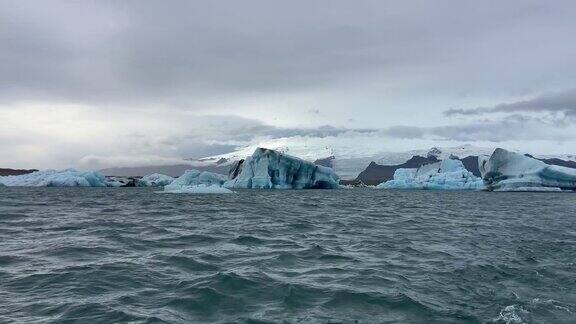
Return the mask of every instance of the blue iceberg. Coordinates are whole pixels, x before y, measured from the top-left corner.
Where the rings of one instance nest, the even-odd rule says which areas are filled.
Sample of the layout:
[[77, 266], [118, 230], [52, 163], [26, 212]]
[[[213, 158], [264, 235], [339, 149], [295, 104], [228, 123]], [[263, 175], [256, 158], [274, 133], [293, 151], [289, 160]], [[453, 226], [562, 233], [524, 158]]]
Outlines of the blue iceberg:
[[439, 162], [425, 165], [418, 168], [401, 168], [396, 170], [394, 174], [393, 179], [378, 185], [376, 188], [381, 189], [421, 189], [444, 190], [479, 190], [484, 189], [484, 184], [481, 178], [477, 177], [465, 168], [462, 161], [454, 159], [446, 159]]
[[164, 187], [164, 191], [170, 193], [232, 193], [232, 191], [222, 186], [228, 178], [227, 176], [211, 172], [194, 170], [187, 170], [184, 174]]
[[281, 189], [334, 189], [339, 188], [339, 178], [331, 168], [320, 166], [310, 162], [273, 150], [262, 148], [257, 148], [251, 157], [236, 164], [230, 172], [232, 179], [224, 183], [224, 187], [231, 188]]
[[6, 186], [25, 187], [111, 187], [116, 186], [116, 182], [109, 181], [100, 172], [90, 171], [83, 172], [72, 169], [68, 169], [64, 170], [50, 170], [38, 171], [26, 174], [14, 176], [6, 176], [0, 177], [0, 182]]
[[479, 160], [479, 168], [483, 178], [489, 190], [500, 191], [547, 191], [576, 190], [576, 169], [554, 165], [549, 165], [539, 160], [520, 154], [497, 148], [490, 157], [481, 157]]

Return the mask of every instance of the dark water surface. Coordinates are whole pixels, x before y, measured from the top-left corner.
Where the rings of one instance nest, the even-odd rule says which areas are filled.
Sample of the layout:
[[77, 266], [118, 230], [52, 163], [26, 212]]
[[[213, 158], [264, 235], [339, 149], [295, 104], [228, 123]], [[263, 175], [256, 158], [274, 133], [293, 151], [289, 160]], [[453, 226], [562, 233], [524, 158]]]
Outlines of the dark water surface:
[[576, 323], [576, 194], [562, 194], [356, 190], [318, 191], [243, 191], [230, 195], [159, 194], [150, 189], [0, 188], [0, 322], [79, 322], [83, 323], [140, 322], [318, 322], [481, 323]]

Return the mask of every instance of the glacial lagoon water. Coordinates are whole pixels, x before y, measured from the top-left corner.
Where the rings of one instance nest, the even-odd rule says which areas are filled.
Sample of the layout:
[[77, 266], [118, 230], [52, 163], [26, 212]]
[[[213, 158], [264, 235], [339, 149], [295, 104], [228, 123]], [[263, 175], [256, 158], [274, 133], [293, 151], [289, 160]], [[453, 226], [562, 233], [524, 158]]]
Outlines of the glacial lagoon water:
[[143, 323], [240, 322], [252, 323], [287, 322], [504, 323], [576, 323], [576, 195], [559, 193], [507, 193], [363, 190], [308, 191], [237, 190], [237, 194], [221, 195], [163, 194], [149, 188], [100, 189], [96, 188], [0, 188], [0, 323], [99, 323], [126, 322]]

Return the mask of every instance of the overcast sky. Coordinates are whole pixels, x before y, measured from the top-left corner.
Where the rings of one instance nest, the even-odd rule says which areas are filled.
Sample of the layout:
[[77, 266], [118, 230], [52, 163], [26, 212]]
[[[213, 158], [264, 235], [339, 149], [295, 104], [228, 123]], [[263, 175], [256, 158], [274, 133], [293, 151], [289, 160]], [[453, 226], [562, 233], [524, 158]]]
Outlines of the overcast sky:
[[182, 157], [197, 157], [228, 152], [236, 147], [271, 138], [294, 137], [381, 136], [385, 148], [401, 151], [435, 140], [441, 146], [469, 143], [556, 153], [576, 153], [576, 44], [574, 40], [576, 1], [509, 0], [505, 1], [361, 1], [312, 0], [280, 1], [143, 1], [50, 1], [0, 0], [0, 167], [85, 168], [178, 162]]

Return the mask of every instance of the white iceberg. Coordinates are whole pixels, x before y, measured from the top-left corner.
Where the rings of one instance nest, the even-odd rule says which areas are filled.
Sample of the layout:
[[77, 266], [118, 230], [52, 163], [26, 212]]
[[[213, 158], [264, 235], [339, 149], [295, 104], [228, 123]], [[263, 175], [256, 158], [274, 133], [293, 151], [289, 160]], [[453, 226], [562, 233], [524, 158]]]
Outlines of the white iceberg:
[[261, 148], [257, 148], [252, 156], [237, 164], [235, 170], [231, 170], [231, 174], [234, 178], [224, 183], [224, 187], [231, 188], [283, 189], [334, 189], [339, 188], [339, 178], [331, 168], [320, 166], [304, 160], [272, 150]]
[[446, 190], [480, 190], [485, 187], [481, 178], [474, 176], [472, 172], [468, 171], [460, 160], [452, 159], [446, 159], [439, 162], [426, 165], [419, 168], [401, 168], [396, 170], [394, 174], [393, 179], [378, 185], [376, 188], [383, 189], [423, 189]]
[[71, 169], [65, 170], [50, 170], [38, 171], [22, 175], [14, 176], [6, 176], [0, 177], [0, 182], [7, 186], [24, 187], [106, 187], [115, 186], [115, 183], [107, 180], [101, 173], [93, 171], [88, 171], [84, 172]]
[[222, 186], [227, 179], [227, 176], [211, 172], [194, 170], [187, 170], [183, 175], [173, 181], [168, 185], [164, 186], [164, 191], [170, 193], [232, 193], [232, 191]]
[[549, 165], [539, 160], [520, 154], [511, 152], [498, 148], [494, 152], [489, 158], [483, 157], [479, 159], [479, 168], [483, 178], [489, 190], [500, 191], [545, 191], [576, 190], [576, 169], [553, 165]]
[[167, 175], [156, 173], [152, 173], [154, 174], [147, 175], [136, 181], [136, 186], [141, 187], [160, 187], [168, 185], [174, 181], [175, 179], [172, 177]]

